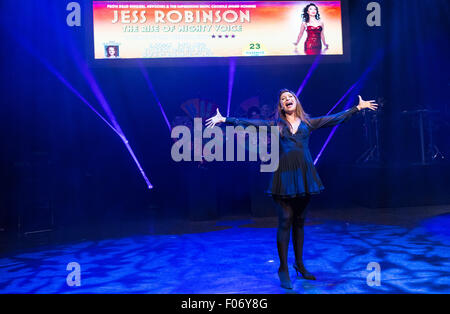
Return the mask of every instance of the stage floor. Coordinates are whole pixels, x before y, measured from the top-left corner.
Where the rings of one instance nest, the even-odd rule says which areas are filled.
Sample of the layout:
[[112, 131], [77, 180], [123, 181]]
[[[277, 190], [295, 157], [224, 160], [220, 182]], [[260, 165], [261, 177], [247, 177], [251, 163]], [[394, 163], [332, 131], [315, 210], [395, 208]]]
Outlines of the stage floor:
[[[149, 227], [150, 233], [125, 237], [39, 247], [18, 253], [3, 254], [0, 260], [0, 293], [160, 293], [263, 294], [304, 293], [312, 294], [323, 293], [341, 294], [346, 293], [450, 293], [450, 206], [431, 206], [411, 208], [381, 209], [356, 208], [327, 210], [310, 210], [305, 231], [305, 263], [310, 271], [316, 275], [317, 281], [309, 281], [296, 277], [291, 265], [290, 272], [294, 290], [286, 290], [280, 287], [277, 274], [278, 260], [276, 245], [276, 218], [255, 218], [237, 217], [211, 222], [184, 222], [160, 224]], [[77, 262], [81, 268], [81, 285], [69, 287], [65, 281], [70, 271], [65, 269], [70, 262]], [[367, 281], [370, 272], [366, 266], [372, 262], [380, 263], [380, 286], [368, 286]], [[292, 266], [294, 256], [291, 242], [289, 259]]]

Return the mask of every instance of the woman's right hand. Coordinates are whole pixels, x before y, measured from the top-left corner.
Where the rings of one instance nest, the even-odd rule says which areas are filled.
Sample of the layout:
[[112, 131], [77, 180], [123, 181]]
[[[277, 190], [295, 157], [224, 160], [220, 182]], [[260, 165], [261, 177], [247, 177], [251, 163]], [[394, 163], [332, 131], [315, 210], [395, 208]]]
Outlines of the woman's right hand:
[[217, 124], [219, 124], [225, 122], [226, 118], [221, 115], [218, 108], [217, 107], [217, 111], [216, 115], [206, 120], [206, 127], [208, 127], [212, 128]]

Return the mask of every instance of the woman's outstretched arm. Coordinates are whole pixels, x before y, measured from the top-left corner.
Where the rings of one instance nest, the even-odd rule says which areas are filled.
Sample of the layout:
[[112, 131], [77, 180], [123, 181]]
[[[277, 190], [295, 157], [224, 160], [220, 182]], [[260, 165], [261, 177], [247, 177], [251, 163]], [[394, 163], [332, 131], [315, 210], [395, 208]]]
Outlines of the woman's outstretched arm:
[[372, 110], [376, 110], [378, 105], [374, 100], [366, 101], [362, 100], [361, 96], [357, 96], [359, 97], [359, 104], [341, 112], [331, 115], [323, 116], [315, 118], [312, 118], [309, 120], [312, 130], [314, 130], [325, 127], [329, 127], [337, 125], [345, 122], [350, 119], [353, 115], [363, 109], [368, 108]]
[[249, 119], [241, 118], [223, 117], [220, 113], [218, 109], [216, 115], [206, 120], [206, 127], [208, 127], [212, 128], [217, 124], [224, 123], [233, 125], [252, 126], [274, 126], [276, 125], [275, 121], [267, 120]]
[[356, 107], [358, 106], [353, 106], [353, 107], [344, 111], [331, 115], [323, 116], [315, 118], [312, 118], [309, 120], [312, 130], [315, 130], [321, 128], [327, 127], [331, 127], [345, 122], [350, 119], [350, 117], [359, 111], [360, 110]]

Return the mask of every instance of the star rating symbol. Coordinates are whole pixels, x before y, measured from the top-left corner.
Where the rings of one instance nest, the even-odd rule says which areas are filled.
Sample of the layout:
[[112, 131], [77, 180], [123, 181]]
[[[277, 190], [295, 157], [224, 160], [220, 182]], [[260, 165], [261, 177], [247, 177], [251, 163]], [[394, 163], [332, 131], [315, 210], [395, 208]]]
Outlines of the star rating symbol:
[[229, 37], [233, 38], [237, 37], [233, 34], [231, 35], [226, 34], [228, 35], [216, 35], [214, 34], [210, 37], [215, 38], [224, 38], [222, 37], [226, 38], [230, 38]]

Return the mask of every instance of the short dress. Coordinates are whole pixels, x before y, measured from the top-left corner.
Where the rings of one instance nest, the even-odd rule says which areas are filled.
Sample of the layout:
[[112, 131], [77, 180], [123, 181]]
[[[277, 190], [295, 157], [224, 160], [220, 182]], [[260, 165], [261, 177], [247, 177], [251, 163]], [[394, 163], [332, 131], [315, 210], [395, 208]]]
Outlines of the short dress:
[[[277, 170], [273, 172], [269, 185], [265, 193], [275, 198], [291, 198], [303, 196], [307, 194], [319, 194], [325, 189], [316, 169], [309, 148], [309, 140], [311, 132], [321, 128], [334, 126], [345, 122], [351, 118], [355, 113], [360, 112], [356, 105], [346, 110], [332, 115], [323, 116], [309, 119], [311, 125], [301, 122], [296, 133], [292, 134], [289, 128], [282, 128], [281, 134], [279, 140], [279, 165]], [[227, 117], [225, 123], [237, 126], [275, 126], [279, 125], [280, 120], [260, 120], [235, 118]]]
[[308, 26], [307, 29], [307, 34], [308, 34], [307, 38], [305, 42], [305, 54], [308, 55], [317, 55], [321, 54], [322, 48], [322, 41], [321, 34], [323, 29], [322, 26], [315, 27], [313, 26]]

